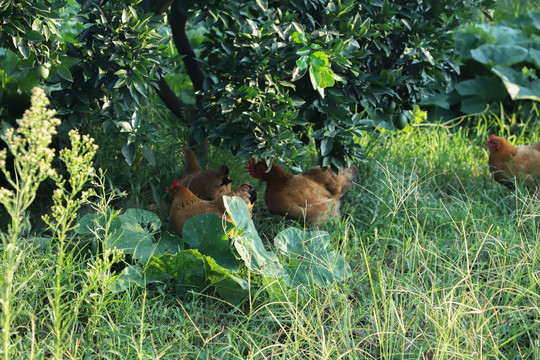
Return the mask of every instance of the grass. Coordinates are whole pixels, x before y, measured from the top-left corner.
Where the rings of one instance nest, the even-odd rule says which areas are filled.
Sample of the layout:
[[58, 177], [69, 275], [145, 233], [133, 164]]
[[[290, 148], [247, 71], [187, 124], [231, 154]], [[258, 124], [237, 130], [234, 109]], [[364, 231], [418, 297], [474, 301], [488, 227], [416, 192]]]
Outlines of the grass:
[[[283, 288], [284, 297], [274, 299], [256, 291], [239, 307], [232, 307], [207, 292], [178, 300], [167, 286], [156, 286], [119, 293], [112, 289], [114, 253], [86, 257], [74, 251], [64, 259], [61, 284], [57, 285], [56, 253], [50, 248], [24, 248], [25, 255], [15, 275], [14, 285], [27, 284], [18, 291], [18, 311], [13, 317], [11, 359], [46, 359], [62, 348], [63, 358], [84, 359], [516, 359], [540, 359], [540, 202], [524, 189], [508, 190], [491, 181], [487, 170], [486, 131], [427, 126], [396, 134], [370, 135], [362, 140], [367, 149], [368, 162], [360, 164], [357, 183], [344, 200], [342, 217], [325, 225], [336, 247], [345, 254], [353, 270], [353, 277], [331, 288], [312, 288], [299, 294]], [[260, 200], [255, 215], [258, 231], [268, 239], [292, 223], [266, 213]], [[63, 334], [55, 334], [59, 327], [53, 316], [54, 290], [61, 285]], [[241, 164], [232, 164], [233, 174], [241, 169]]]

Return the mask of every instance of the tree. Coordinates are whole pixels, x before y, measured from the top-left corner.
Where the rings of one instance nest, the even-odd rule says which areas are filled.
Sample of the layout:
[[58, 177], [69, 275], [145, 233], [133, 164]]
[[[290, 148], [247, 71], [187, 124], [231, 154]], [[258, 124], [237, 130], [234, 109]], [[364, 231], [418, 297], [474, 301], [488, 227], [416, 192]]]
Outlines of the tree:
[[[459, 68], [451, 44], [450, 31], [476, 11], [492, 4], [492, 0], [472, 1], [399, 0], [395, 1], [319, 0], [255, 1], [231, 2], [218, 0], [202, 2], [186, 0], [141, 1], [76, 0], [81, 5], [78, 14], [83, 30], [74, 42], [62, 42], [57, 66], [52, 69], [47, 85], [60, 113], [71, 116], [78, 123], [91, 120], [109, 129], [117, 127], [133, 132], [122, 150], [129, 164], [133, 157], [140, 118], [140, 108], [155, 89], [162, 100], [179, 119], [188, 125], [194, 141], [201, 142], [205, 139], [242, 157], [256, 156], [291, 161], [304, 152], [306, 144], [315, 143], [321, 165], [340, 168], [349, 164], [362, 153], [358, 138], [364, 131], [393, 123], [401, 128], [407, 120], [408, 111], [437, 84], [444, 83], [450, 89]], [[170, 27], [174, 41], [197, 96], [196, 105], [187, 105], [178, 99], [165, 80], [173, 62], [167, 49], [167, 35], [161, 32], [165, 19]], [[186, 32], [188, 21], [190, 28], [199, 30], [205, 40], [193, 50]]]

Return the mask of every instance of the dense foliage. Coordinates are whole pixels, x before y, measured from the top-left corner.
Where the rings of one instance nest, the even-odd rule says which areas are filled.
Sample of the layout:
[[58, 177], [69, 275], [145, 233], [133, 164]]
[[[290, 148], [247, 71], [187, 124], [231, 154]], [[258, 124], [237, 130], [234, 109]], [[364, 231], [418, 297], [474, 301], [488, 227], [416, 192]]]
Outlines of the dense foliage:
[[517, 111], [523, 103], [529, 104], [540, 101], [540, 10], [530, 10], [527, 15], [514, 19], [497, 23], [486, 23], [460, 26], [454, 33], [455, 47], [462, 60], [461, 73], [455, 88], [450, 91], [441, 86], [435, 91], [433, 95], [422, 101], [423, 105], [434, 105], [440, 108], [433, 111], [434, 116], [453, 117], [463, 114], [473, 114], [488, 111], [498, 112], [502, 102], [509, 111]]
[[[116, 134], [122, 133], [122, 153], [129, 164], [133, 163], [136, 151], [141, 149], [148, 162], [153, 160], [151, 128], [142, 129], [141, 105], [148, 101], [155, 89], [175, 115], [189, 124], [193, 138], [200, 143], [207, 137], [215, 144], [242, 156], [277, 157], [290, 163], [314, 140], [321, 164], [342, 167], [361, 155], [362, 148], [355, 139], [364, 130], [393, 123], [400, 128], [405, 126], [412, 108], [434, 83], [451, 84], [458, 68], [449, 31], [492, 1], [451, 1], [443, 4], [427, 1], [294, 1], [285, 2], [253, 1], [238, 3], [219, 1], [200, 3], [178, 0], [150, 6], [148, 1], [132, 0], [128, 2], [77, 0], [77, 4], [70, 0], [63, 14], [76, 17], [77, 23], [63, 22], [64, 34], [56, 30], [54, 20], [59, 17], [57, 6], [28, 3], [25, 8], [5, 0], [2, 15], [6, 19], [14, 11], [24, 22], [11, 17], [3, 23], [3, 44], [12, 41], [11, 49], [26, 58], [35, 57], [33, 66], [43, 65], [42, 77], [47, 79], [48, 90], [60, 115], [68, 118], [72, 127], [100, 126], [113, 142], [118, 142]], [[174, 68], [172, 54], [167, 44], [171, 32], [199, 96], [196, 108], [188, 107], [176, 97], [164, 77]], [[187, 20], [203, 41], [192, 51], [183, 26]], [[172, 32], [165, 29], [163, 19], [168, 19]], [[170, 12], [166, 18], [162, 15], [170, 4]]]
[[451, 1], [445, 3], [408, 1], [391, 2], [387, 1], [298, 1], [285, 2], [257, 1], [234, 3], [218, 1], [204, 4], [175, 1], [172, 8], [184, 13], [190, 11], [193, 26], [201, 26], [207, 39], [198, 48], [204, 71], [208, 75], [201, 107], [202, 116], [192, 129], [197, 139], [207, 136], [214, 142], [237, 153], [269, 157], [276, 156], [288, 162], [301, 152], [311, 137], [316, 141], [320, 164], [341, 167], [358, 157], [361, 148], [354, 140], [361, 130], [394, 122], [399, 129], [406, 125], [409, 111], [434, 84], [442, 83], [450, 86], [458, 69], [449, 32], [475, 10], [491, 2]]

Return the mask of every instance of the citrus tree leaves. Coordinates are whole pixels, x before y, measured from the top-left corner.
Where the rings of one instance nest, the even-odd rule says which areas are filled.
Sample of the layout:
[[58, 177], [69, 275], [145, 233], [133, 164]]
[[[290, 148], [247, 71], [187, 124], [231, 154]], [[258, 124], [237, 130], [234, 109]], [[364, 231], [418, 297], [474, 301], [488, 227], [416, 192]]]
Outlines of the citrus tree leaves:
[[[191, 132], [201, 139], [207, 135], [210, 142], [228, 149], [236, 156], [284, 160], [294, 167], [312, 138], [318, 154], [318, 162], [322, 167], [342, 168], [362, 156], [362, 149], [355, 137], [381, 123], [391, 124], [395, 115], [411, 108], [433, 84], [452, 81], [458, 68], [455, 50], [449, 40], [450, 30], [459, 24], [457, 19], [465, 19], [474, 7], [480, 7], [492, 1], [448, 1], [436, 15], [427, 2], [357, 1], [333, 2], [299, 0], [287, 2], [241, 3], [228, 2], [206, 3], [194, 2], [190, 10], [207, 39], [196, 48], [202, 69], [213, 83], [201, 92], [200, 121], [190, 124]], [[394, 102], [393, 111], [387, 104]]]

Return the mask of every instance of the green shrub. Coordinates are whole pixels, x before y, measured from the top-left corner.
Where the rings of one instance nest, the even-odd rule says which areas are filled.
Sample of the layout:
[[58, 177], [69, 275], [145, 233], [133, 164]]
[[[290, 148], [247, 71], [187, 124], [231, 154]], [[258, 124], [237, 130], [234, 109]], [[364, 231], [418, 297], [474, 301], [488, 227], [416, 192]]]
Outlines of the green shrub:
[[492, 1], [447, 1], [443, 3], [432, 1], [297, 1], [266, 1], [193, 3], [176, 0], [178, 10], [188, 14], [193, 24], [204, 28], [207, 40], [196, 49], [208, 78], [202, 101], [202, 118], [191, 129], [199, 140], [206, 136], [213, 142], [244, 156], [277, 157], [289, 162], [301, 153], [310, 136], [315, 139], [321, 164], [342, 167], [360, 155], [361, 149], [354, 137], [373, 126], [397, 124], [401, 127], [407, 122], [408, 111], [437, 83], [451, 85], [458, 69], [450, 32], [480, 8], [490, 5]]

